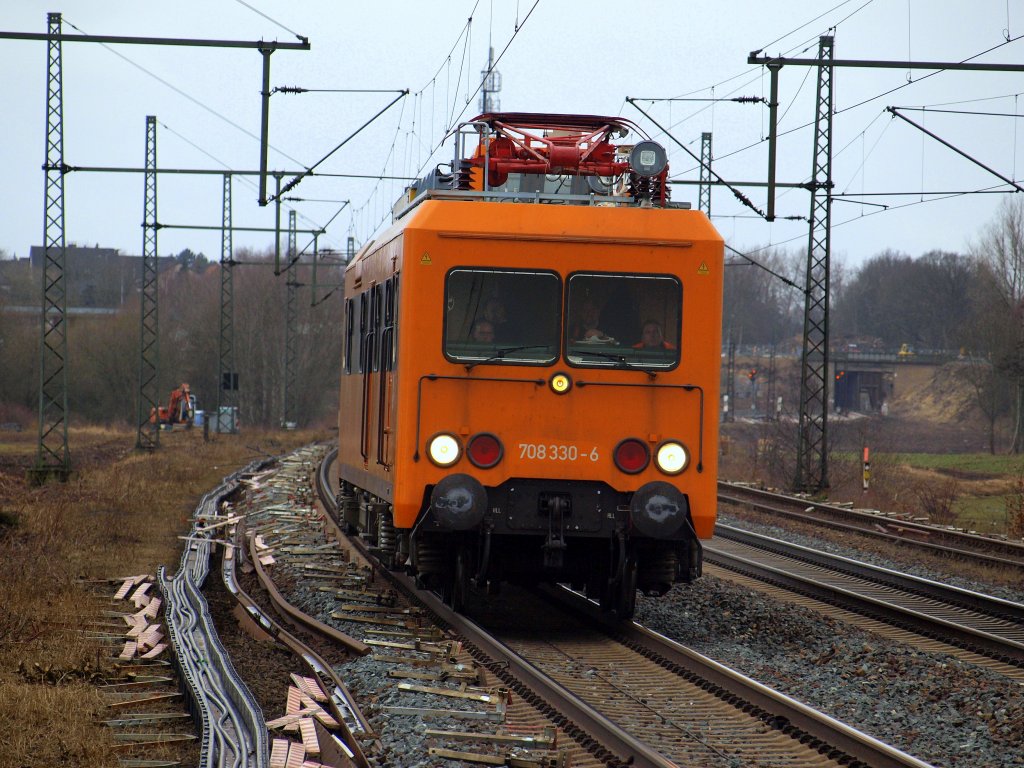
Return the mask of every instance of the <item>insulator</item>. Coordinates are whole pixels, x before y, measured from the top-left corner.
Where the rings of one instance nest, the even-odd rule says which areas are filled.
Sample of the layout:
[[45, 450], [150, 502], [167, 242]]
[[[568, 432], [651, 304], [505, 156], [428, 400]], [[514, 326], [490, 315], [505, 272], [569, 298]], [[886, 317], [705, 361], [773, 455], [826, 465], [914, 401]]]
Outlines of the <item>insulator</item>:
[[629, 191], [635, 202], [639, 203], [647, 200], [651, 200], [651, 179], [647, 177], [643, 177], [631, 172], [630, 176]]
[[471, 161], [464, 159], [460, 159], [457, 174], [454, 174], [455, 178], [455, 189], [462, 190], [471, 190], [472, 178], [471, 172], [473, 167]]
[[667, 207], [670, 200], [671, 189], [665, 176], [661, 175], [651, 178], [651, 198], [654, 203], [661, 207]]

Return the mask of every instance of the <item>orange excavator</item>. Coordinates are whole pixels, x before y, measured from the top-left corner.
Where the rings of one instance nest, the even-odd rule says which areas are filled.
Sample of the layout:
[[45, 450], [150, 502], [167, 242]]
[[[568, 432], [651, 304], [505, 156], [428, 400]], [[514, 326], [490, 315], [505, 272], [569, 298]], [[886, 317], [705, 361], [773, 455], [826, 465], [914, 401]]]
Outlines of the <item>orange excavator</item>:
[[162, 406], [151, 409], [150, 422], [169, 427], [179, 424], [189, 427], [193, 425], [195, 414], [195, 400], [188, 383], [183, 383], [170, 393], [168, 404], [166, 408]]

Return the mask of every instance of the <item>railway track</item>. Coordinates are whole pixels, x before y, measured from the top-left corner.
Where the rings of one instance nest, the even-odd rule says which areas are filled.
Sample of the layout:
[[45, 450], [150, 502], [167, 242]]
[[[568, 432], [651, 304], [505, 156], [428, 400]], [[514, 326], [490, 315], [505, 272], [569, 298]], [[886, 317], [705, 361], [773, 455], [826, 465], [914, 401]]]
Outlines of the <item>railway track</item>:
[[948, 557], [962, 558], [1000, 568], [1024, 569], [1024, 543], [991, 537], [888, 515], [879, 512], [852, 508], [848, 506], [818, 502], [739, 484], [719, 481], [717, 498], [722, 502], [740, 505], [798, 522], [853, 533]]
[[1024, 670], [1024, 605], [1008, 601], [810, 549], [779, 540], [719, 524], [714, 539], [704, 547], [707, 562], [921, 634]]
[[[202, 724], [202, 766], [276, 766], [263, 713], [221, 649], [199, 590], [210, 572], [211, 547], [224, 547], [219, 575], [257, 629], [305, 659], [312, 679], [329, 694], [331, 712], [340, 723], [349, 763], [363, 768], [394, 764], [396, 749], [409, 756], [418, 751], [439, 765], [517, 765], [530, 768], [703, 765], [924, 766], [928, 765], [640, 627], [602, 626], [590, 602], [566, 590], [548, 590], [544, 599], [512, 590], [497, 603], [488, 600], [473, 621], [450, 611], [437, 596], [417, 590], [409, 577], [363, 564], [358, 541], [342, 552], [332, 541], [336, 534], [315, 521], [301, 483], [309, 480], [310, 456], [285, 459], [273, 480], [264, 480], [260, 502], [239, 515], [238, 489], [256, 470], [243, 470], [202, 499], [178, 575], [160, 574], [168, 627], [196, 721]], [[343, 644], [352, 660], [334, 668], [285, 626], [299, 623], [328, 643]], [[254, 566], [262, 594], [248, 595], [237, 576], [240, 564]], [[351, 680], [374, 701], [368, 717], [341, 680]], [[273, 552], [278, 562], [262, 568], [266, 553]], [[294, 596], [274, 581], [283, 576]], [[310, 583], [302, 587], [295, 574], [305, 574]], [[523, 615], [530, 615], [529, 632], [519, 617]]]
[[[742, 765], [755, 756], [778, 765], [837, 765], [852, 761], [863, 765], [922, 766], [926, 764], [697, 654], [639, 627], [610, 631], [575, 611], [593, 608], [585, 599], [562, 590], [556, 605], [542, 609], [535, 599], [517, 607], [488, 600], [484, 620], [477, 622], [450, 611], [437, 597], [416, 591], [410, 578], [393, 572], [389, 577], [397, 587], [422, 600], [434, 618], [462, 638], [477, 660], [521, 696], [557, 716], [556, 722], [582, 743], [604, 745], [596, 753], [606, 760], [612, 755], [634, 766], [662, 766], [679, 764]], [[503, 630], [495, 616], [517, 616], [530, 615], [530, 629], [523, 630], [521, 619]], [[324, 463], [319, 482], [326, 488], [329, 462]], [[578, 604], [570, 614], [564, 600]]]

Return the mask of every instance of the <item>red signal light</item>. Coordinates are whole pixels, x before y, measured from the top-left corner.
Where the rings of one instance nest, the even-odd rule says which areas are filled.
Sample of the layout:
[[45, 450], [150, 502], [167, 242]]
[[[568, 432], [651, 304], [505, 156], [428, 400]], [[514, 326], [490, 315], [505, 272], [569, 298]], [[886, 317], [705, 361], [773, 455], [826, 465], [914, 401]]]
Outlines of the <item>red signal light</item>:
[[471, 438], [467, 446], [467, 456], [474, 465], [480, 468], [491, 468], [498, 464], [503, 456], [503, 445], [498, 437], [490, 433], [479, 433]]
[[650, 460], [650, 452], [648, 446], [637, 438], [628, 438], [621, 441], [614, 450], [613, 455], [614, 462], [618, 469], [629, 474], [637, 474], [646, 468]]

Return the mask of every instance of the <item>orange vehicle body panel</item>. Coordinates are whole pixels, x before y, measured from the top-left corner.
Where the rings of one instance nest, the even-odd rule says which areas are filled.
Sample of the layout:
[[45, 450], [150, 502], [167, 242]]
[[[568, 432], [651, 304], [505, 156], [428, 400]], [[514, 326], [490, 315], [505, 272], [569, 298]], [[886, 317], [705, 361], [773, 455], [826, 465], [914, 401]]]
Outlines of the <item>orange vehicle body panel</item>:
[[[353, 349], [351, 374], [342, 374], [339, 425], [339, 458], [341, 478], [392, 503], [395, 528], [411, 528], [427, 505], [425, 490], [453, 472], [466, 472], [492, 488], [513, 477], [604, 481], [618, 491], [633, 491], [653, 480], [667, 481], [687, 495], [695, 531], [700, 538], [711, 538], [715, 522], [723, 269], [723, 240], [701, 211], [670, 209], [429, 200], [421, 203], [354, 259], [345, 272], [345, 296], [350, 297], [398, 274], [395, 370], [357, 374]], [[484, 364], [471, 367], [446, 359], [443, 348], [445, 277], [452, 267], [469, 267], [553, 270], [562, 276], [563, 307], [567, 276], [576, 271], [640, 273], [676, 275], [682, 286], [681, 338], [668, 338], [681, 352], [676, 369], [655, 372], [570, 366], [563, 354], [552, 366]], [[441, 431], [454, 433], [464, 442], [477, 432], [491, 432], [502, 440], [505, 455], [493, 469], [478, 469], [464, 456], [454, 467], [438, 468], [426, 457], [425, 441]], [[618, 471], [612, 457], [614, 446], [627, 437], [640, 438], [653, 450], [662, 440], [674, 438], [687, 445], [692, 458], [682, 474], [666, 477], [652, 462], [637, 475]], [[567, 394], [555, 394], [547, 382], [555, 372], [567, 373], [575, 383]], [[524, 445], [554, 446], [555, 459], [527, 458]], [[559, 459], [559, 446], [576, 446], [577, 460]]]

